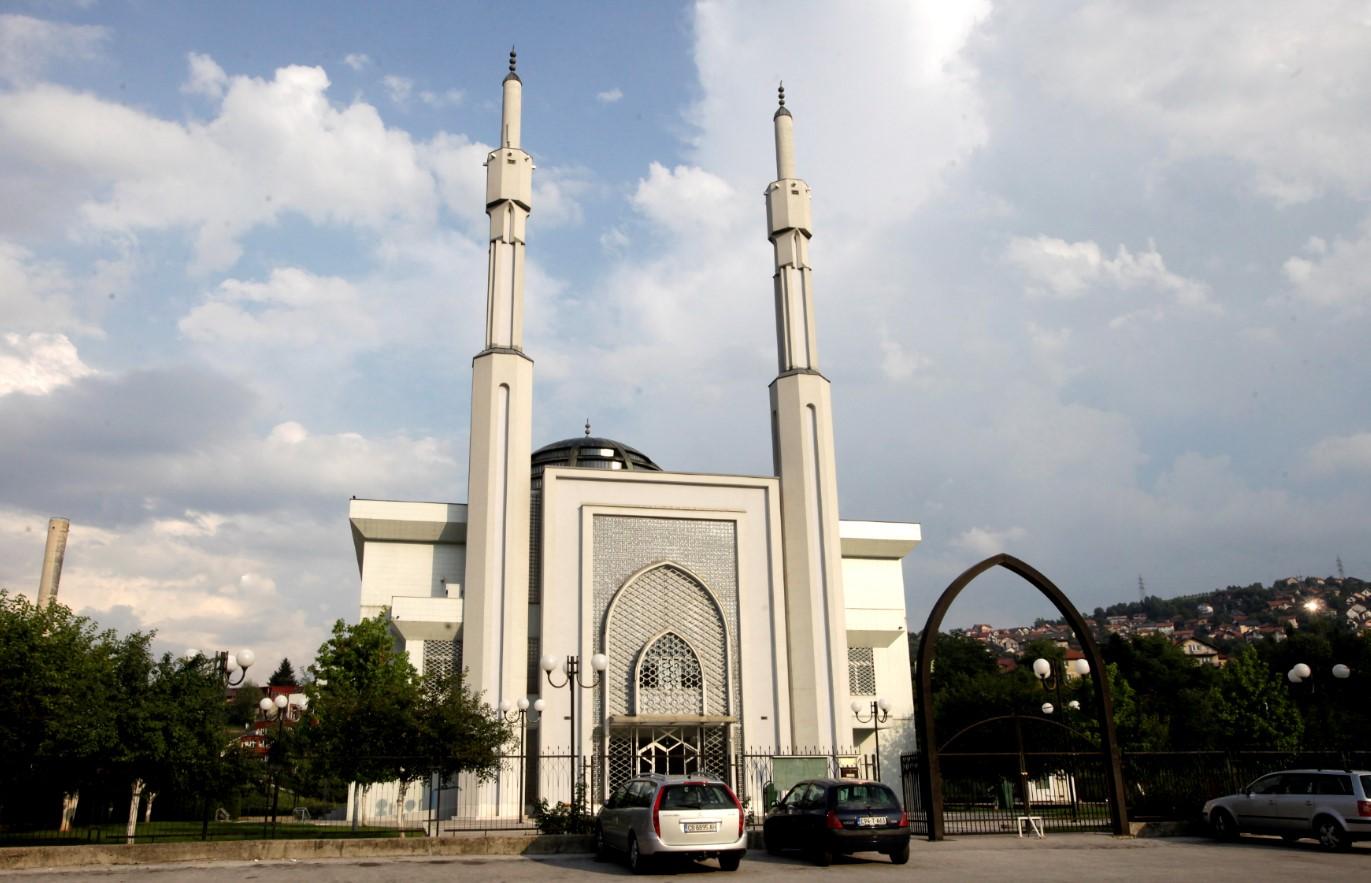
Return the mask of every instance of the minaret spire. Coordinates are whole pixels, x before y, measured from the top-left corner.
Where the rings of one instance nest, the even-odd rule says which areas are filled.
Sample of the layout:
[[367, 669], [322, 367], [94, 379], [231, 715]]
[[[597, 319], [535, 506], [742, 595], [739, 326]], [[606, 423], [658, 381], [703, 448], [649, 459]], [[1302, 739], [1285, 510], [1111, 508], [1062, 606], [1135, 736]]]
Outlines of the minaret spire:
[[499, 145], [486, 156], [486, 209], [489, 219], [487, 300], [484, 348], [473, 358], [465, 579], [463, 610], [462, 654], [470, 685], [493, 705], [523, 697], [526, 691], [529, 596], [530, 479], [533, 363], [522, 350], [525, 235], [531, 204], [532, 158], [520, 146], [522, 83], [516, 71], [517, 53], [511, 48], [508, 72], [502, 83], [502, 115]]
[[791, 744], [833, 746], [855, 744], [850, 718], [843, 711], [848, 698], [847, 652], [830, 382], [819, 373], [808, 243], [811, 236], [810, 188], [795, 172], [792, 116], [785, 104], [784, 84], [778, 87], [778, 107], [773, 117], [778, 178], [767, 188], [768, 234], [774, 250], [774, 283], [779, 371], [770, 388], [775, 469], [780, 482], [791, 712]]

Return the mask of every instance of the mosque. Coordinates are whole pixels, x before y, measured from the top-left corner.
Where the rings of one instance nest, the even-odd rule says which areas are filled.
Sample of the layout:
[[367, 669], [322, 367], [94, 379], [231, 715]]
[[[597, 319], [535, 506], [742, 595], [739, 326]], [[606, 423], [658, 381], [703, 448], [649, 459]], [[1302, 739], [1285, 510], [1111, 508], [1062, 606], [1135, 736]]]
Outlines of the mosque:
[[[511, 52], [498, 145], [486, 159], [489, 242], [484, 348], [473, 358], [467, 503], [353, 500], [348, 512], [361, 580], [359, 616], [384, 615], [419, 672], [461, 671], [492, 706], [514, 708], [520, 699], [543, 700], [541, 714], [528, 713], [530, 755], [563, 753], [589, 759], [591, 802], [639, 771], [708, 772], [728, 777], [741, 753], [840, 757], [880, 751], [882, 777], [899, 783], [899, 754], [913, 751], [913, 705], [901, 560], [921, 541], [919, 524], [840, 519], [829, 380], [819, 370], [814, 296], [808, 257], [811, 223], [810, 188], [795, 172], [792, 117], [782, 93], [773, 119], [777, 176], [765, 189], [767, 232], [773, 245], [778, 372], [769, 385], [774, 474], [757, 476], [674, 472], [628, 444], [587, 434], [532, 448], [534, 355], [523, 350], [525, 251], [534, 160], [521, 146], [521, 82]], [[566, 800], [571, 782], [529, 761], [517, 789], [507, 775], [489, 787], [484, 813], [519, 814], [524, 802]], [[878, 731], [870, 716], [878, 699], [889, 715]]]

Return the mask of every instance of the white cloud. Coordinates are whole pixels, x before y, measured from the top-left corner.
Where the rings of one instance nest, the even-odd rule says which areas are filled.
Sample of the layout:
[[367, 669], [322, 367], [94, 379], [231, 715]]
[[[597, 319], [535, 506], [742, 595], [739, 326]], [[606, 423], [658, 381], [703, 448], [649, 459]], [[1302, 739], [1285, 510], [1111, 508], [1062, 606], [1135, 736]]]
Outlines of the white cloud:
[[[74, 176], [88, 184], [80, 192], [79, 216], [92, 230], [126, 235], [141, 230], [187, 228], [195, 234], [198, 270], [226, 269], [240, 256], [239, 237], [255, 226], [274, 223], [287, 213], [297, 213], [317, 224], [376, 226], [431, 217], [435, 202], [432, 173], [421, 165], [418, 150], [406, 132], [387, 128], [374, 108], [361, 102], [338, 108], [327, 99], [328, 78], [321, 68], [283, 67], [270, 80], [230, 76], [216, 117], [205, 123], [176, 124], [88, 95], [46, 85], [0, 95], [0, 160], [8, 158], [19, 172], [37, 167], [58, 195]], [[203, 74], [209, 59], [193, 62]]]
[[610, 104], [619, 102], [623, 98], [624, 92], [620, 89], [616, 87], [608, 90], [596, 92], [596, 100], [603, 104]]
[[1110, 288], [1124, 291], [1142, 289], [1168, 295], [1181, 307], [1216, 312], [1219, 308], [1212, 302], [1209, 285], [1180, 276], [1168, 270], [1162, 257], [1150, 241], [1146, 251], [1135, 253], [1120, 243], [1114, 258], [1106, 258], [1095, 241], [1072, 242], [1041, 235], [1033, 238], [1013, 237], [1006, 250], [1005, 259], [1027, 278], [1026, 292], [1031, 296], [1071, 300], [1101, 288]]
[[413, 92], [415, 82], [409, 78], [397, 75], [385, 75], [382, 79], [382, 83], [391, 101], [396, 104], [402, 106], [407, 105]]
[[209, 56], [193, 52], [188, 54], [189, 76], [180, 91], [189, 94], [197, 94], [213, 99], [221, 98], [228, 82], [227, 73]]
[[0, 396], [16, 393], [42, 395], [81, 377], [94, 373], [80, 358], [76, 348], [65, 335], [36, 333], [25, 335], [11, 333], [0, 335]]
[[366, 348], [377, 341], [377, 329], [358, 290], [342, 278], [317, 276], [297, 268], [277, 268], [265, 283], [227, 279], [177, 324], [188, 338], [240, 351], [245, 347], [310, 350], [316, 348], [356, 350]]
[[104, 27], [53, 22], [18, 14], [0, 14], [0, 79], [16, 83], [26, 83], [36, 80], [53, 60], [92, 59], [100, 55], [109, 36], [108, 30]]
[[1279, 203], [1301, 202], [1334, 188], [1363, 197], [1371, 192], [1371, 122], [1365, 114], [1347, 112], [1349, 108], [1371, 106], [1371, 36], [1364, 1], [1336, 0], [1308, 7], [1275, 0], [1210, 2], [1201, 6], [1104, 0], [1061, 12], [1037, 6], [1007, 7], [999, 13], [998, 33], [1014, 35], [1026, 54], [1024, 75], [1123, 124], [1153, 134], [1177, 157], [1227, 156], [1242, 161], [1259, 191]]
[[702, 168], [679, 165], [670, 170], [654, 161], [650, 166], [647, 178], [640, 179], [631, 200], [634, 207], [653, 223], [672, 233], [690, 233], [696, 235], [725, 232], [738, 221], [743, 208], [733, 188], [722, 178]]
[[1306, 461], [1314, 473], [1324, 475], [1346, 473], [1356, 473], [1371, 474], [1371, 432], [1362, 432], [1349, 435], [1335, 436], [1322, 439], [1312, 446], [1307, 453]]
[[349, 53], [343, 58], [344, 63], [354, 71], [359, 71], [370, 65], [371, 61], [370, 57], [364, 53]]
[[448, 89], [441, 91], [421, 90], [418, 95], [421, 102], [434, 109], [443, 109], [459, 105], [464, 101], [465, 95], [461, 90], [453, 89]]
[[1025, 539], [1029, 535], [1025, 528], [1014, 526], [1000, 530], [978, 527], [972, 527], [964, 531], [953, 540], [953, 544], [959, 549], [979, 560], [1010, 550], [1016, 543]]
[[1284, 274], [1298, 296], [1312, 303], [1324, 306], [1357, 306], [1371, 303], [1371, 277], [1366, 269], [1371, 266], [1371, 218], [1361, 224], [1354, 238], [1346, 239], [1338, 238], [1330, 246], [1319, 237], [1312, 237], [1305, 249], [1309, 257], [1291, 256], [1283, 265]]

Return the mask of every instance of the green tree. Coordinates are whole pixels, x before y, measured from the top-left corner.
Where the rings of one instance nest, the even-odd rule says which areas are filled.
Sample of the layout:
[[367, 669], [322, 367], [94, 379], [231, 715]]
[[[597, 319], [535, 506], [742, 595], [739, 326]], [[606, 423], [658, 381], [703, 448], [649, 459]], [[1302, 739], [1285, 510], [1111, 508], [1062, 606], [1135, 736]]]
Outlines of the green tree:
[[258, 704], [263, 695], [261, 688], [249, 679], [245, 679], [237, 688], [228, 705], [228, 725], [240, 727], [255, 720], [260, 709]]
[[1230, 658], [1200, 709], [1209, 720], [1212, 735], [1211, 746], [1217, 748], [1294, 751], [1300, 747], [1303, 734], [1303, 722], [1281, 678], [1265, 666], [1252, 646], [1244, 646]]
[[312, 682], [305, 687], [311, 713], [304, 726], [293, 727], [292, 740], [307, 757], [314, 775], [344, 783], [353, 781], [364, 787], [387, 781], [411, 782], [424, 771], [419, 733], [419, 712], [422, 700], [418, 675], [394, 639], [383, 614], [352, 625], [336, 620], [330, 638], [322, 645], [309, 671]]
[[276, 670], [270, 677], [268, 683], [271, 686], [296, 686], [297, 682], [295, 673], [290, 661], [288, 658], [283, 658], [280, 664]]
[[418, 717], [420, 754], [424, 761], [424, 773], [445, 780], [461, 773], [473, 774], [481, 781], [492, 779], [498, 771], [502, 749], [515, 737], [513, 730], [492, 707], [482, 701], [480, 696], [467, 688], [461, 675], [447, 675], [434, 678], [425, 677]]

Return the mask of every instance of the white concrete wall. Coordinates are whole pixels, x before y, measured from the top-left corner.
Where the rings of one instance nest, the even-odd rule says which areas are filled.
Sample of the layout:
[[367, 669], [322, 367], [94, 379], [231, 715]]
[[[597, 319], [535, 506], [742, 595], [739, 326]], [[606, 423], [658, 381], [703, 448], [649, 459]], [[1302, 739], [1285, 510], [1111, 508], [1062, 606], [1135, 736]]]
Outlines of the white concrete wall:
[[464, 579], [465, 561], [465, 546], [457, 544], [410, 542], [388, 542], [370, 540], [365, 546], [360, 598], [360, 615], [364, 618], [372, 616], [389, 605], [394, 596], [446, 597], [449, 584], [458, 588]]

